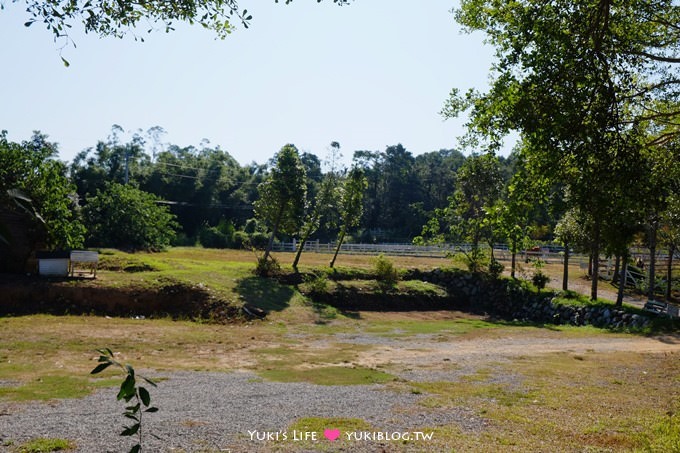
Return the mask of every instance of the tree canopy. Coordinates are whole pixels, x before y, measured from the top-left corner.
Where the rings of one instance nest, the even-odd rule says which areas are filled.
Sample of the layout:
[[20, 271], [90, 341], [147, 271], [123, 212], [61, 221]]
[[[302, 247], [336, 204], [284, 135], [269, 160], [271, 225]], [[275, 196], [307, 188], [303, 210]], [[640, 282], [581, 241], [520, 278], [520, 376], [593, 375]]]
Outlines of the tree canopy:
[[88, 234], [88, 245], [93, 246], [107, 246], [130, 250], [159, 250], [170, 245], [178, 225], [175, 221], [175, 216], [170, 213], [166, 206], [157, 205], [158, 197], [131, 186], [112, 182], [105, 184], [103, 190], [98, 190], [94, 196], [88, 197], [87, 204], [84, 209], [84, 218], [89, 229]]
[[30, 140], [19, 143], [10, 142], [7, 138], [6, 131], [1, 131], [0, 136], [0, 211], [17, 211], [31, 214], [26, 221], [38, 229], [44, 228], [45, 237], [40, 240], [49, 248], [77, 247], [83, 243], [85, 229], [80, 221], [77, 209], [77, 198], [75, 194], [75, 187], [67, 178], [65, 164], [56, 159], [57, 153], [56, 145], [48, 141], [46, 135], [35, 133]]
[[[232, 32], [236, 23], [241, 23], [246, 29], [254, 16], [246, 9], [241, 9], [238, 0], [213, 0], [203, 1], [181, 0], [149, 0], [139, 1], [121, 0], [117, 1], [95, 0], [12, 0], [13, 3], [24, 3], [29, 17], [24, 25], [29, 26], [37, 22], [44, 24], [56, 39], [67, 37], [70, 30], [77, 24], [83, 27], [85, 32], [103, 36], [123, 37], [129, 33], [142, 40], [137, 34], [140, 23], [149, 24], [148, 33], [159, 29], [169, 32], [174, 30], [174, 22], [196, 23], [215, 32], [219, 38], [224, 38]], [[348, 4], [350, 0], [333, 0], [334, 4], [343, 5]], [[285, 0], [285, 4], [289, 4], [293, 0]]]
[[[522, 157], [543, 176], [564, 188], [569, 202], [591, 218], [591, 253], [596, 258], [607, 230], [605, 223], [629, 215], [628, 205], [642, 202], [637, 193], [627, 189], [639, 170], [645, 166], [645, 149], [669, 143], [678, 135], [680, 80], [677, 65], [680, 61], [677, 24], [680, 12], [672, 0], [617, 2], [609, 0], [591, 0], [576, 2], [564, 0], [505, 2], [490, 0], [464, 0], [456, 13], [458, 21], [470, 30], [482, 30], [496, 50], [491, 89], [486, 93], [469, 92], [462, 98], [454, 91], [443, 111], [445, 116], [455, 116], [463, 109], [471, 109], [470, 144], [485, 141], [493, 148], [499, 146], [503, 136], [512, 130], [519, 131], [524, 143]], [[592, 298], [597, 296], [597, 279], [593, 279]], [[620, 202], [611, 203], [615, 196]]]
[[269, 255], [277, 232], [281, 232], [292, 235], [298, 232], [303, 220], [306, 196], [305, 171], [297, 149], [293, 144], [287, 144], [277, 153], [274, 166], [268, 178], [258, 186], [259, 198], [254, 204], [256, 216], [267, 224], [271, 231], [270, 239], [263, 258], [265, 262]]

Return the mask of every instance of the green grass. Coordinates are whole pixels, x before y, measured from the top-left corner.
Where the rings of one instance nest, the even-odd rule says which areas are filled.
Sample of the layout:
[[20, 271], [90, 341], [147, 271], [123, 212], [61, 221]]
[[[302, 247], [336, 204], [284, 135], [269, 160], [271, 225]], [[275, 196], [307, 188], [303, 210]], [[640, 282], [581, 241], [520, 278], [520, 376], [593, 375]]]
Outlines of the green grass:
[[640, 433], [637, 437], [638, 442], [641, 446], [635, 449], [635, 451], [644, 452], [680, 452], [680, 418], [677, 413], [670, 412], [664, 417], [658, 417], [644, 432]]
[[0, 399], [7, 399], [17, 401], [46, 400], [72, 398], [80, 398], [88, 395], [94, 390], [98, 388], [115, 386], [120, 383], [120, 379], [109, 378], [101, 379], [90, 379], [86, 377], [62, 375], [45, 375], [28, 382], [22, 383], [16, 386], [0, 387]]
[[65, 451], [75, 449], [75, 443], [67, 439], [51, 438], [38, 438], [26, 442], [18, 446], [15, 451], [18, 453], [49, 453], [59, 451]]
[[490, 322], [477, 319], [459, 319], [455, 320], [405, 320], [381, 322], [377, 321], [371, 323], [365, 329], [366, 332], [393, 337], [403, 337], [421, 334], [438, 334], [461, 335], [466, 334], [478, 329], [496, 329], [500, 325]]

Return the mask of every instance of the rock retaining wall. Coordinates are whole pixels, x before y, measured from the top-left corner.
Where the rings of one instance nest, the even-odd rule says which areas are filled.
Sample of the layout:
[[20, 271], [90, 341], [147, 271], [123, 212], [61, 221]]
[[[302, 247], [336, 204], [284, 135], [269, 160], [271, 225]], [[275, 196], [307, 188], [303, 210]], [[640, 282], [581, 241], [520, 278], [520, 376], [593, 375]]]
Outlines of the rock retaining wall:
[[492, 316], [510, 320], [555, 324], [588, 325], [605, 328], [628, 329], [639, 329], [648, 326], [651, 321], [649, 316], [629, 312], [609, 306], [596, 305], [588, 306], [575, 306], [562, 304], [550, 293], [537, 293], [522, 281], [503, 279], [495, 279], [483, 274], [473, 274], [464, 271], [435, 269], [430, 271], [409, 270], [404, 279], [420, 279], [446, 288], [451, 297], [467, 304], [473, 312], [483, 311]]

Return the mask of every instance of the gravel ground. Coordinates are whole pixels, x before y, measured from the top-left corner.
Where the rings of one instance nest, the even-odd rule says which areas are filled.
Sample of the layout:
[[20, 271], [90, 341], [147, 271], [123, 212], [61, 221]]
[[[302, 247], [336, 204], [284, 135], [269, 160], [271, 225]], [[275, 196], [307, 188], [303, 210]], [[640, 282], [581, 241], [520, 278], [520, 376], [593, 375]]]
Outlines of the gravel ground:
[[[441, 411], [426, 409], [417, 404], [423, 395], [392, 391], [381, 385], [323, 386], [301, 383], [264, 382], [254, 374], [245, 372], [225, 373], [179, 372], [165, 375], [157, 388], [151, 390], [153, 404], [159, 407], [159, 412], [146, 415], [144, 426], [157, 437], [146, 437], [144, 451], [155, 452], [240, 451], [297, 450], [292, 442], [274, 444], [250, 439], [249, 430], [274, 432], [284, 431], [297, 419], [304, 417], [337, 417], [362, 418], [379, 431], [410, 431], [453, 424], [466, 431], [480, 431], [486, 422], [465, 409]], [[12, 451], [9, 441], [16, 445], [30, 439], [40, 437], [72, 439], [78, 447], [76, 451], [90, 453], [127, 451], [126, 444], [118, 435], [124, 421], [122, 416], [123, 404], [115, 400], [115, 388], [108, 388], [81, 399], [60, 400], [47, 403], [0, 403], [0, 443], [6, 451]], [[378, 442], [358, 442], [349, 451], [383, 451], [383, 446]]]

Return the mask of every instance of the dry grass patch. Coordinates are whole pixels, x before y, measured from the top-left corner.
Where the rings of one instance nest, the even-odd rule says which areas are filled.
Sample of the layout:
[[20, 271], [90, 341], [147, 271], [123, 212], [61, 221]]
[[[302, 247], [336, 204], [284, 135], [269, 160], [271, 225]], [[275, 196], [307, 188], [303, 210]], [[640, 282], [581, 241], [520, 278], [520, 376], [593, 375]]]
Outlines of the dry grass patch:
[[429, 396], [421, 403], [429, 408], [468, 407], [490, 421], [488, 427], [477, 440], [465, 435], [456, 440], [458, 447], [478, 451], [479, 442], [490, 450], [515, 451], [675, 451], [666, 449], [680, 444], [680, 432], [675, 415], [680, 407], [680, 389], [678, 385], [680, 373], [680, 362], [678, 354], [646, 354], [624, 353], [602, 354], [589, 353], [581, 354], [560, 353], [514, 359], [511, 363], [496, 365], [501, 371], [491, 372], [482, 368], [479, 373], [456, 382], [412, 383], [408, 385]]

